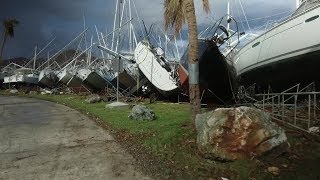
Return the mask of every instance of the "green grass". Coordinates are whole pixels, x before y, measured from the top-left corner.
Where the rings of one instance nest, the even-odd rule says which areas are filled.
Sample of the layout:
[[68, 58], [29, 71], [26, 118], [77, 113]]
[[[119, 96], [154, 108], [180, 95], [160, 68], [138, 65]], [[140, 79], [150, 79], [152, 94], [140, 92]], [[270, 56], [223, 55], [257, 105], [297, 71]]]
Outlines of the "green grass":
[[[186, 174], [186, 177], [199, 177], [203, 178], [216, 177], [227, 177], [231, 179], [250, 179], [252, 176], [256, 179], [266, 179], [275, 178], [265, 171], [266, 167], [273, 165], [278, 166], [277, 161], [265, 164], [259, 161], [239, 161], [224, 163], [212, 161], [203, 158], [197, 153], [196, 140], [196, 134], [192, 127], [191, 116], [188, 104], [181, 104], [158, 102], [151, 104], [146, 103], [145, 105], [151, 108], [155, 113], [157, 118], [153, 121], [136, 121], [128, 118], [131, 109], [111, 109], [105, 108], [106, 103], [102, 102], [101, 103], [89, 104], [84, 101], [85, 97], [73, 95], [34, 95], [18, 94], [18, 95], [42, 99], [59, 103], [78, 110], [84, 113], [104, 121], [113, 131], [120, 132], [125, 132], [134, 138], [135, 142], [155, 156], [159, 157], [163, 159], [163, 163], [170, 164], [182, 172]], [[276, 178], [285, 178], [289, 179], [297, 176], [288, 173]], [[289, 138], [292, 144], [299, 142], [300, 138]], [[320, 146], [316, 146], [317, 150], [317, 155], [310, 154], [318, 159], [320, 150]], [[316, 160], [308, 162], [314, 166], [320, 165]], [[318, 171], [308, 173], [314, 173], [317, 178]], [[285, 159], [285, 163], [291, 163]], [[5, 94], [1, 90], [0, 94]], [[304, 152], [303, 148], [301, 151]]]

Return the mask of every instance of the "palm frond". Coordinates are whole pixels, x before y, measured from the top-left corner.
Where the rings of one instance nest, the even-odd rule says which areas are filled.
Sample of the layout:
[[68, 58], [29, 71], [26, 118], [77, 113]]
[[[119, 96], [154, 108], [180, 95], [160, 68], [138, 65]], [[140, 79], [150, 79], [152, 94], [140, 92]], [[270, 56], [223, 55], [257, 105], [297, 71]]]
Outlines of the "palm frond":
[[184, 6], [183, 0], [165, 0], [164, 7], [165, 9], [164, 14], [165, 26], [166, 30], [167, 30], [172, 27], [175, 29], [175, 34], [178, 34], [180, 31], [182, 27], [182, 26], [186, 21], [186, 14]]
[[19, 24], [19, 21], [15, 19], [6, 19], [8, 20], [4, 20], [3, 25], [4, 25], [5, 31], [6, 32], [8, 36], [13, 37], [14, 37], [14, 27]]
[[204, 11], [208, 14], [211, 12], [210, 7], [209, 0], [203, 0], [203, 7]]
[[[165, 29], [167, 30], [170, 28], [174, 28], [176, 36], [181, 30], [182, 26], [186, 21], [186, 17], [185, 4], [183, 1], [184, 0], [164, 0], [165, 3], [164, 4], [165, 12], [164, 10]], [[204, 11], [208, 14], [211, 12], [210, 7], [209, 0], [202, 0], [203, 2], [203, 7]]]

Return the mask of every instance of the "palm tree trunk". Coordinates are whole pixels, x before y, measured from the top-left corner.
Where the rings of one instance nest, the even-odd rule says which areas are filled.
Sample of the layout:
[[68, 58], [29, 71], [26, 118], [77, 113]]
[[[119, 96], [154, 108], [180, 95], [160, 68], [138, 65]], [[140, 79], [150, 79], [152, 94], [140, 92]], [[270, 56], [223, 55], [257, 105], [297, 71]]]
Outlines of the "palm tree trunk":
[[4, 48], [7, 38], [7, 34], [8, 33], [4, 32], [3, 42], [2, 43], [0, 53], [0, 67], [3, 63], [3, 61], [2, 57]]
[[194, 120], [195, 122], [195, 118], [198, 113], [200, 113], [201, 104], [200, 103], [200, 98], [199, 77], [199, 67], [198, 46], [198, 36], [196, 20], [194, 4], [194, 0], [184, 0], [185, 5], [186, 9], [186, 17], [188, 25], [189, 35], [189, 92], [192, 115], [193, 122]]

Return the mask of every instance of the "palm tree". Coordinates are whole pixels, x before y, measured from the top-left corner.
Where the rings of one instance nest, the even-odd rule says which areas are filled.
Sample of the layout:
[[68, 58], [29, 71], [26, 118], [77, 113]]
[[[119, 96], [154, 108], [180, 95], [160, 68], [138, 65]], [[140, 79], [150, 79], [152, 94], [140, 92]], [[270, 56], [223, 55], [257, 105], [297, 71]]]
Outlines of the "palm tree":
[[14, 36], [14, 27], [19, 24], [19, 21], [13, 18], [14, 19], [7, 19], [3, 21], [4, 31], [3, 41], [1, 46], [0, 57], [0, 66], [2, 63], [2, 58], [4, 47], [8, 37], [13, 38]]
[[[196, 18], [194, 4], [194, 0], [165, 0], [165, 9], [164, 13], [165, 25], [166, 30], [167, 28], [174, 27], [176, 36], [180, 32], [183, 24], [187, 22], [189, 34], [189, 72], [197, 72], [195, 73], [189, 73], [189, 93], [193, 122], [197, 114], [200, 113], [201, 104], [200, 99], [199, 74], [199, 68], [198, 45], [198, 36]], [[203, 7], [206, 13], [210, 12], [208, 0], [203, 0]]]

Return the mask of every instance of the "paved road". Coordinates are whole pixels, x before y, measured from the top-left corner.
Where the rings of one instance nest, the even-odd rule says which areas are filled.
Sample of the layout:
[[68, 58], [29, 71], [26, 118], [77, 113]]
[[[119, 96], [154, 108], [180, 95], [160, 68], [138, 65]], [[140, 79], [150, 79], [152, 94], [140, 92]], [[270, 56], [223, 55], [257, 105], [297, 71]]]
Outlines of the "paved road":
[[0, 180], [5, 179], [150, 179], [134, 169], [133, 165], [134, 159], [121, 148], [109, 133], [95, 124], [92, 120], [76, 111], [65, 106], [45, 101], [16, 97], [6, 97], [0, 96]]

